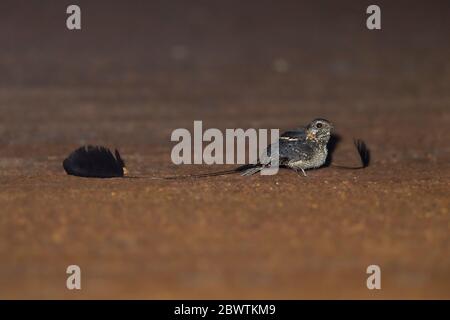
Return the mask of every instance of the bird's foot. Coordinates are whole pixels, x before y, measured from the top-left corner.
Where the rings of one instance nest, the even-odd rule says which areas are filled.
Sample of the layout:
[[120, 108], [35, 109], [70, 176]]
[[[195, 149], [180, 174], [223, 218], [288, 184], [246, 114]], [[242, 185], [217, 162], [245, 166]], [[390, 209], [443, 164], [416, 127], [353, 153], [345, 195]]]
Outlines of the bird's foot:
[[298, 175], [300, 178], [301, 176], [300, 172], [302, 172], [303, 177], [307, 177], [307, 175], [304, 169], [300, 168], [301, 169], [295, 169], [295, 171]]

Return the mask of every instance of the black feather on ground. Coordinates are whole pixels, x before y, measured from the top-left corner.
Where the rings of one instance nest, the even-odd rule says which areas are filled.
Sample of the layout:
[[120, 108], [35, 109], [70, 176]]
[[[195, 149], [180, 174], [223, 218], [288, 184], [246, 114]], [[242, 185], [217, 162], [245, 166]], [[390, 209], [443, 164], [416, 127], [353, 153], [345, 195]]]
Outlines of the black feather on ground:
[[362, 163], [362, 167], [364, 168], [368, 166], [370, 163], [370, 151], [367, 147], [364, 141], [357, 139], [355, 141], [354, 139], [354, 144], [357, 149], [359, 155]]
[[123, 177], [125, 164], [121, 158], [119, 152], [115, 149], [115, 155], [107, 148], [100, 146], [92, 146], [84, 146], [79, 148], [70, 154], [63, 162], [63, 166], [67, 174], [82, 177], [108, 178], [117, 177]]

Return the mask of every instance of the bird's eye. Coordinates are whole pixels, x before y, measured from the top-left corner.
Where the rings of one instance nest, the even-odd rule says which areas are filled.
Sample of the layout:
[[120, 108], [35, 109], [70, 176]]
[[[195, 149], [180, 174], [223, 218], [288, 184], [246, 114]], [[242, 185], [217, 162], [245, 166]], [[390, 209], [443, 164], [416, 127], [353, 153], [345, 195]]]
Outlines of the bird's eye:
[[321, 127], [322, 129], [323, 124], [319, 122], [319, 123], [316, 124], [316, 127], [320, 129]]

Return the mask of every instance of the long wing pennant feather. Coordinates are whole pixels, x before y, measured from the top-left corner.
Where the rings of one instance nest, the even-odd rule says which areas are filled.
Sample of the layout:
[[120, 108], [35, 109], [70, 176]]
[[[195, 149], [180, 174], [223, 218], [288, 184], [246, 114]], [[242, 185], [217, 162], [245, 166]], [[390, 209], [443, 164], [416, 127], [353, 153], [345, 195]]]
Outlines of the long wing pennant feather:
[[364, 168], [370, 165], [370, 151], [366, 145], [364, 141], [360, 140], [356, 139], [358, 140], [354, 140], [355, 147], [356, 147], [361, 160], [362, 166]]
[[108, 178], [117, 177], [124, 177], [125, 164], [117, 150], [115, 150], [115, 155], [107, 148], [100, 146], [88, 146], [84, 146], [79, 148], [70, 154], [63, 162], [63, 166], [67, 174], [82, 177]]
[[[102, 146], [95, 146], [87, 145], [79, 148], [70, 154], [63, 162], [63, 166], [67, 174], [82, 177], [104, 178], [123, 177], [126, 173], [125, 163], [122, 159], [117, 149], [114, 154], [108, 149]], [[370, 163], [370, 151], [366, 145], [362, 140], [354, 140], [354, 143], [361, 160], [361, 165], [357, 167], [352, 167], [336, 165], [331, 164], [334, 167], [344, 169], [361, 169], [367, 167]], [[160, 180], [167, 180], [187, 178], [197, 178], [230, 174], [243, 171], [247, 167], [243, 166], [232, 170], [184, 176], [158, 177], [141, 177]]]
[[333, 167], [341, 169], [349, 169], [353, 170], [358, 169], [363, 169], [369, 166], [371, 158], [370, 150], [367, 146], [364, 141], [358, 139], [354, 139], [354, 144], [357, 150], [359, 157], [360, 157], [361, 165], [357, 166], [347, 166], [331, 164]]

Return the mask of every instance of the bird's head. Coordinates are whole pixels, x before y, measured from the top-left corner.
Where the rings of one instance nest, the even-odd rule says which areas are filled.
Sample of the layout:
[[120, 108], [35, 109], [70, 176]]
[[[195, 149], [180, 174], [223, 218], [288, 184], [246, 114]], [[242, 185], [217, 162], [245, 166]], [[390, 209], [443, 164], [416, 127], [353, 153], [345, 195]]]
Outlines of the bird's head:
[[307, 135], [307, 139], [310, 140], [323, 143], [328, 143], [333, 127], [332, 123], [327, 120], [318, 118], [309, 123], [306, 129]]

